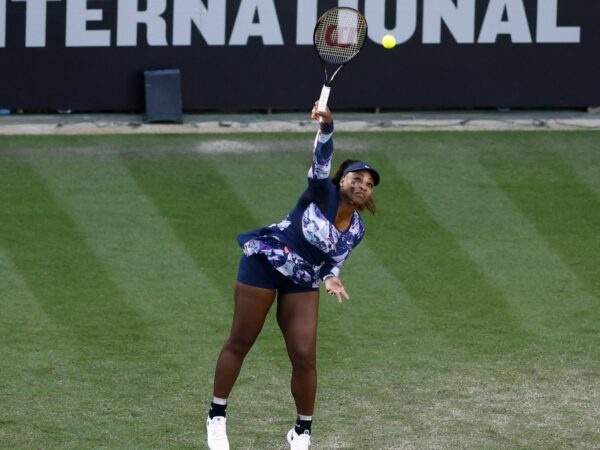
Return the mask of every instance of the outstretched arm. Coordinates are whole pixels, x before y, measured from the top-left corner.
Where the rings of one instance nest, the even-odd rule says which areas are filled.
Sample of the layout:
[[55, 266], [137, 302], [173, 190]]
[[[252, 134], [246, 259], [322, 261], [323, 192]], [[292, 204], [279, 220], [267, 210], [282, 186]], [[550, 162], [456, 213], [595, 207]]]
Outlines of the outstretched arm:
[[333, 117], [331, 112], [328, 107], [324, 112], [317, 111], [318, 100], [311, 111], [311, 118], [314, 120], [321, 120], [319, 130], [315, 139], [312, 162], [308, 175], [309, 180], [323, 180], [328, 179], [330, 173], [333, 154]]

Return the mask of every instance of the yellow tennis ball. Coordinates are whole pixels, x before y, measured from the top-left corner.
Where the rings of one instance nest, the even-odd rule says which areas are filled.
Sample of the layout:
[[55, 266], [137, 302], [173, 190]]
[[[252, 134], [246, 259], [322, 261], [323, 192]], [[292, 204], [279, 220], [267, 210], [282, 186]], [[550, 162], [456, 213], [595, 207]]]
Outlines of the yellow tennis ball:
[[391, 49], [395, 47], [396, 43], [396, 39], [392, 35], [386, 34], [388, 35], [383, 36], [381, 42], [384, 48], [389, 49]]

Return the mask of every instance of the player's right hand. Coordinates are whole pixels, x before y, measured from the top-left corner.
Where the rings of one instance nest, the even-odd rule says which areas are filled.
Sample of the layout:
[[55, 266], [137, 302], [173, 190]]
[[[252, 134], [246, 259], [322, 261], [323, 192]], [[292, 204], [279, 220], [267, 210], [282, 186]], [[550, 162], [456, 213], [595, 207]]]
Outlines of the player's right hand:
[[333, 121], [333, 117], [329, 107], [326, 107], [326, 111], [322, 112], [318, 110], [318, 99], [314, 104], [314, 105], [311, 112], [311, 116], [312, 120], [321, 120], [321, 123], [332, 123]]

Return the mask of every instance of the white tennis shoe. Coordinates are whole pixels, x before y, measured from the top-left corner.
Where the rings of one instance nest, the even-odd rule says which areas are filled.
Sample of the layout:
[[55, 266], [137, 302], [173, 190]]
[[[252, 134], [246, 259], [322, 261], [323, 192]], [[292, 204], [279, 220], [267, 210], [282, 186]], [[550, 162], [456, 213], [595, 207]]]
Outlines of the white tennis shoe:
[[207, 440], [208, 446], [210, 450], [229, 450], [230, 448], [227, 436], [226, 429], [226, 418], [221, 416], [215, 416], [213, 419], [207, 418]]
[[311, 438], [310, 434], [306, 433], [300, 435], [296, 433], [294, 429], [291, 429], [287, 434], [287, 439], [290, 446], [290, 450], [309, 450], [311, 443]]

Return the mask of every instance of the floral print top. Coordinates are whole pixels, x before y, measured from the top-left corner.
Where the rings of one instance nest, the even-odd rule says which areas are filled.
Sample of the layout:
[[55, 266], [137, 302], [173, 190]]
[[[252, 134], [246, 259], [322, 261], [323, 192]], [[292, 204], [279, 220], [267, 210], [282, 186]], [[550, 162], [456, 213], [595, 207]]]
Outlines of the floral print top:
[[334, 185], [329, 178], [333, 153], [333, 124], [322, 124], [314, 142], [312, 164], [308, 172], [308, 187], [302, 194], [293, 210], [281, 222], [238, 235], [237, 239], [246, 256], [257, 254], [264, 254], [273, 267], [296, 283], [302, 286], [318, 287], [318, 280], [329, 274], [338, 276], [343, 264], [354, 247], [359, 244], [365, 234], [365, 227], [359, 213], [355, 211], [348, 229], [340, 230], [334, 225], [339, 203], [339, 187]]

